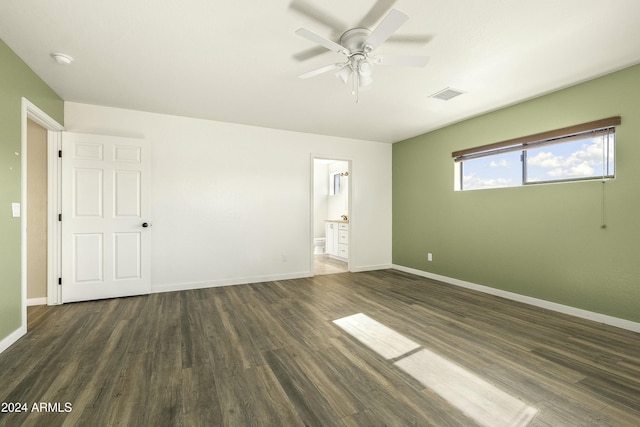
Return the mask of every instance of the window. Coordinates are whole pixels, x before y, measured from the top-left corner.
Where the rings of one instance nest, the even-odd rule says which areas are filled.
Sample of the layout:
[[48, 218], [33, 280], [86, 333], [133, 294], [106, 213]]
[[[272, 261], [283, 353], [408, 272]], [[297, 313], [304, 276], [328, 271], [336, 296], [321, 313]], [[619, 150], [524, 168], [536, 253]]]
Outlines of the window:
[[522, 177], [521, 152], [510, 152], [501, 154], [463, 161], [459, 163], [460, 182], [461, 184], [459, 189], [464, 190], [517, 186], [522, 185]]
[[524, 158], [525, 184], [540, 182], [561, 181], [595, 178], [611, 178], [615, 176], [614, 148], [615, 133], [611, 132], [603, 135], [585, 137], [575, 141], [571, 141], [546, 147], [535, 148], [524, 151]]
[[615, 174], [615, 125], [620, 124], [620, 117], [611, 118], [511, 140], [455, 152], [453, 156], [457, 164], [456, 190], [468, 190], [517, 186], [553, 182], [613, 178]]

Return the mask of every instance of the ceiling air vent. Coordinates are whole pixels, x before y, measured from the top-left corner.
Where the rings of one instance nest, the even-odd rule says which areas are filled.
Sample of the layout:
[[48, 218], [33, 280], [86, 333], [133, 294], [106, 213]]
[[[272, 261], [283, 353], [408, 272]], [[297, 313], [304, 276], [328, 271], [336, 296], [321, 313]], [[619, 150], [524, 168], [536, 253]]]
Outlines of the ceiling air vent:
[[447, 101], [462, 94], [466, 92], [451, 88], [446, 88], [429, 96], [431, 98]]

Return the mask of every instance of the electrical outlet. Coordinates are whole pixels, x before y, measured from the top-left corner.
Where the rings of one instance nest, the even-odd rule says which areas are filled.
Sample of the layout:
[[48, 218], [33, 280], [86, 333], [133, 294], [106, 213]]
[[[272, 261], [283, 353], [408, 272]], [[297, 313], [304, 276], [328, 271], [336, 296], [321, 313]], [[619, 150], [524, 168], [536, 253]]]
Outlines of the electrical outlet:
[[431, 262], [432, 260], [433, 262], [433, 255], [432, 253], [428, 253], [427, 256], [427, 261]]

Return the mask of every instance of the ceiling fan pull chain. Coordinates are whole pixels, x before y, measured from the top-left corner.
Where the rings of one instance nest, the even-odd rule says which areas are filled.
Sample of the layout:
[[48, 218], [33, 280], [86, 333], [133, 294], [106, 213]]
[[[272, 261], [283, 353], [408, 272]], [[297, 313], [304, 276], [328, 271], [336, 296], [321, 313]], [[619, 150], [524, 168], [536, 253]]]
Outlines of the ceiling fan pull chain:
[[355, 71], [352, 71], [352, 95], [355, 95], [356, 91], [356, 79], [357, 79]]
[[359, 101], [359, 63], [356, 63], [356, 66], [354, 67], [352, 85], [353, 83], [353, 89], [352, 93], [355, 95], [356, 103], [360, 102]]

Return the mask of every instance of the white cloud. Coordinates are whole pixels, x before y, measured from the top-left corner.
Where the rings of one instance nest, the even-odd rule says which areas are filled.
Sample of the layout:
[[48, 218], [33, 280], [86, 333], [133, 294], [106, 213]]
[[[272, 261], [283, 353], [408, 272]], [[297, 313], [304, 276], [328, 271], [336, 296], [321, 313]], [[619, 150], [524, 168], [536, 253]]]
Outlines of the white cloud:
[[527, 164], [537, 166], [544, 168], [557, 168], [561, 167], [566, 160], [561, 156], [557, 156], [550, 152], [540, 152], [534, 156], [527, 158]]
[[510, 167], [508, 161], [504, 158], [496, 162], [495, 160], [494, 160], [490, 162], [489, 167], [493, 168], [497, 168], [502, 167], [506, 168]]
[[579, 164], [564, 168], [556, 168], [548, 171], [548, 175], [554, 177], [561, 177], [566, 176], [570, 177], [583, 176], [594, 176], [596, 173], [595, 168], [587, 162], [584, 162]]
[[477, 177], [473, 174], [463, 176], [463, 188], [466, 189], [493, 188], [513, 186], [514, 185], [511, 179], [505, 178], [481, 178]]
[[[583, 144], [579, 150], [566, 154], [568, 155], [555, 154], [553, 149], [550, 147], [545, 151], [541, 151], [526, 160], [529, 166], [536, 166], [546, 170], [546, 175], [553, 178], [594, 176], [601, 170], [603, 162], [603, 138], [593, 138], [590, 143]], [[558, 152], [562, 150], [562, 145], [555, 146]]]

